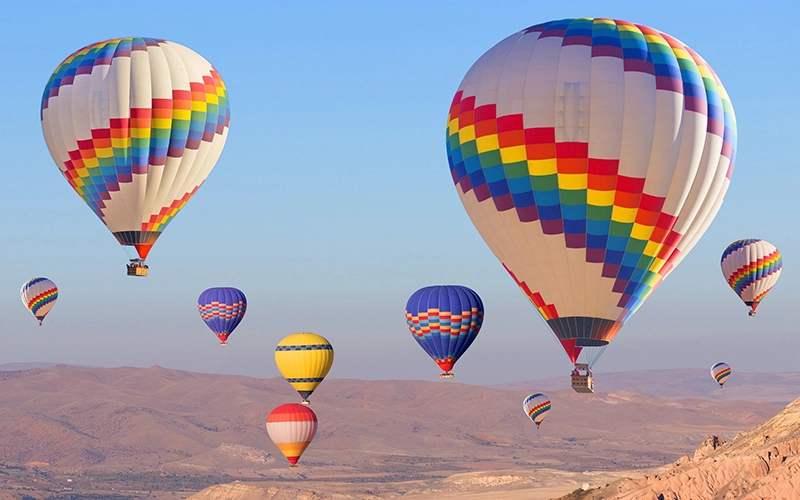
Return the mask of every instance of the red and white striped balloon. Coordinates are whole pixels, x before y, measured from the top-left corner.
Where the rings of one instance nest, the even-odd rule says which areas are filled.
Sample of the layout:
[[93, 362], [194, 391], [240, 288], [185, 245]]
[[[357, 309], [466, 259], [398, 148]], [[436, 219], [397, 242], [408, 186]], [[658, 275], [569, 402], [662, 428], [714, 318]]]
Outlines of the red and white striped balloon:
[[318, 425], [317, 416], [308, 406], [296, 403], [282, 405], [274, 409], [269, 415], [266, 421], [266, 429], [271, 439], [285, 456], [290, 463], [294, 466], [314, 438]]

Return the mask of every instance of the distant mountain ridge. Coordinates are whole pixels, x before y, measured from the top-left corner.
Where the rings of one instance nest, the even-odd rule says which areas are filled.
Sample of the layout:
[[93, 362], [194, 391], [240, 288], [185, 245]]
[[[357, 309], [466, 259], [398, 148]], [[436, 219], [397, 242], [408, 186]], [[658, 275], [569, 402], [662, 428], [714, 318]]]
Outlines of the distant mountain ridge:
[[15, 363], [10, 363], [0, 364], [0, 371], [15, 371], [32, 369], [41, 368], [46, 368], [54, 366], [59, 363], [37, 362], [17, 362]]
[[[612, 392], [624, 390], [636, 391], [656, 397], [671, 398], [698, 398], [721, 402], [730, 402], [738, 400], [761, 401], [784, 405], [800, 397], [800, 372], [768, 373], [753, 373], [734, 371], [722, 389], [718, 385], [711, 377], [708, 369], [678, 369], [644, 370], [605, 373], [598, 371], [594, 374], [595, 387], [598, 392]], [[551, 391], [568, 389], [570, 385], [569, 375], [537, 380], [488, 385], [489, 388], [512, 390]]]

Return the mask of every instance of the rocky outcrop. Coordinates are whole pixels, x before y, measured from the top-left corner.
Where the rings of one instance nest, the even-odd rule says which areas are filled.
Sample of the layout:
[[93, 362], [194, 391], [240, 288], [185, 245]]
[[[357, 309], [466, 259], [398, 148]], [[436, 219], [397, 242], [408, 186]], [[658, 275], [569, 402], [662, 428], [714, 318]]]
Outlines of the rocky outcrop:
[[582, 498], [588, 500], [651, 500], [682, 500], [693, 499], [716, 500], [754, 500], [763, 499], [800, 500], [800, 398], [773, 418], [753, 429], [739, 434], [729, 444], [714, 435], [705, 440], [691, 458], [687, 455], [657, 474], [647, 475], [637, 479], [624, 479], [611, 484], [604, 488], [587, 492]]

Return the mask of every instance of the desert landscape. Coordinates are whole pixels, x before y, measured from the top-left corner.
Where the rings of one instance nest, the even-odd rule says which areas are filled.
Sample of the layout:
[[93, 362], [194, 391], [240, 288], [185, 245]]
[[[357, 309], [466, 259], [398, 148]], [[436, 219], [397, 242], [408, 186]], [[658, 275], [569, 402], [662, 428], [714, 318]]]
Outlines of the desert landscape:
[[[310, 399], [320, 422], [317, 436], [300, 461], [300, 468], [292, 470], [265, 432], [264, 421], [271, 408], [299, 398], [284, 380], [186, 372], [164, 368], [97, 368], [60, 365], [21, 369], [25, 365], [10, 366], [0, 373], [0, 498], [18, 499], [179, 498], [213, 499], [310, 498], [499, 498], [554, 498], [580, 491], [595, 498], [615, 498], [609, 491], [639, 499], [636, 488], [659, 488], [665, 478], [672, 478], [671, 489], [694, 466], [714, 470], [713, 460], [731, 456], [755, 470], [742, 456], [766, 451], [773, 464], [779, 438], [781, 457], [793, 454], [799, 446], [785, 440], [795, 435], [757, 428], [776, 415], [798, 414], [797, 402], [784, 409], [797, 391], [800, 374], [737, 374], [737, 381], [720, 390], [703, 370], [598, 374], [598, 380], [612, 391], [587, 395], [546, 385], [558, 380], [511, 384], [506, 388], [473, 386], [450, 381], [374, 381], [330, 379]], [[538, 431], [521, 411], [521, 400], [531, 391], [546, 388], [554, 406]], [[676, 389], [697, 377], [695, 390]], [[710, 451], [706, 440], [711, 435], [719, 437]], [[621, 390], [626, 378], [633, 389]], [[711, 399], [724, 393], [730, 400]], [[669, 397], [674, 393], [692, 397]]]

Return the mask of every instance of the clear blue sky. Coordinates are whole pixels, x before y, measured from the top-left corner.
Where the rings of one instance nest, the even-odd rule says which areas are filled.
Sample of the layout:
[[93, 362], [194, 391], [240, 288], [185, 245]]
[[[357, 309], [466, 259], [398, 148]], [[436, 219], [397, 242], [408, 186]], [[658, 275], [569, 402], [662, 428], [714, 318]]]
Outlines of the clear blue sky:
[[[701, 54], [721, 77], [736, 109], [739, 137], [736, 167], [725, 204], [701, 242], [621, 331], [597, 365], [596, 372], [646, 368], [707, 367], [720, 359], [743, 371], [796, 371], [800, 342], [797, 328], [799, 223], [797, 132], [800, 107], [796, 21], [800, 13], [798, 2], [605, 2], [463, 1], [419, 2], [170, 2], [142, 0], [134, 3], [18, 2], [4, 10], [0, 89], [5, 99], [0, 127], [0, 168], [3, 176], [0, 305], [2, 340], [0, 362], [48, 361], [103, 366], [164, 366], [197, 371], [276, 377], [273, 348], [284, 335], [309, 330], [329, 337], [337, 352], [331, 377], [436, 379], [439, 370], [410, 337], [402, 314], [409, 294], [428, 284], [465, 284], [479, 292], [486, 305], [486, 323], [476, 342], [455, 367], [456, 382], [491, 383], [567, 375], [571, 365], [558, 343], [470, 224], [450, 178], [444, 142], [447, 111], [455, 90], [472, 62], [501, 39], [531, 24], [568, 17], [611, 17], [651, 26], [677, 37]], [[228, 86], [231, 100], [231, 132], [220, 161], [205, 184], [172, 223], [150, 253], [151, 276], [137, 280], [124, 276], [125, 252], [60, 175], [45, 146], [39, 122], [40, 92], [61, 59], [87, 44], [119, 36], [151, 36], [176, 41], [199, 52], [216, 66]], [[784, 253], [784, 274], [753, 319], [725, 283], [718, 266], [721, 251], [734, 239], [766, 238]], [[209, 286], [236, 286], [248, 294], [249, 312], [223, 349], [197, 315], [196, 298]], [[25, 279], [41, 275], [53, 279], [61, 289], [59, 301], [41, 328], [19, 300], [18, 289]]]

